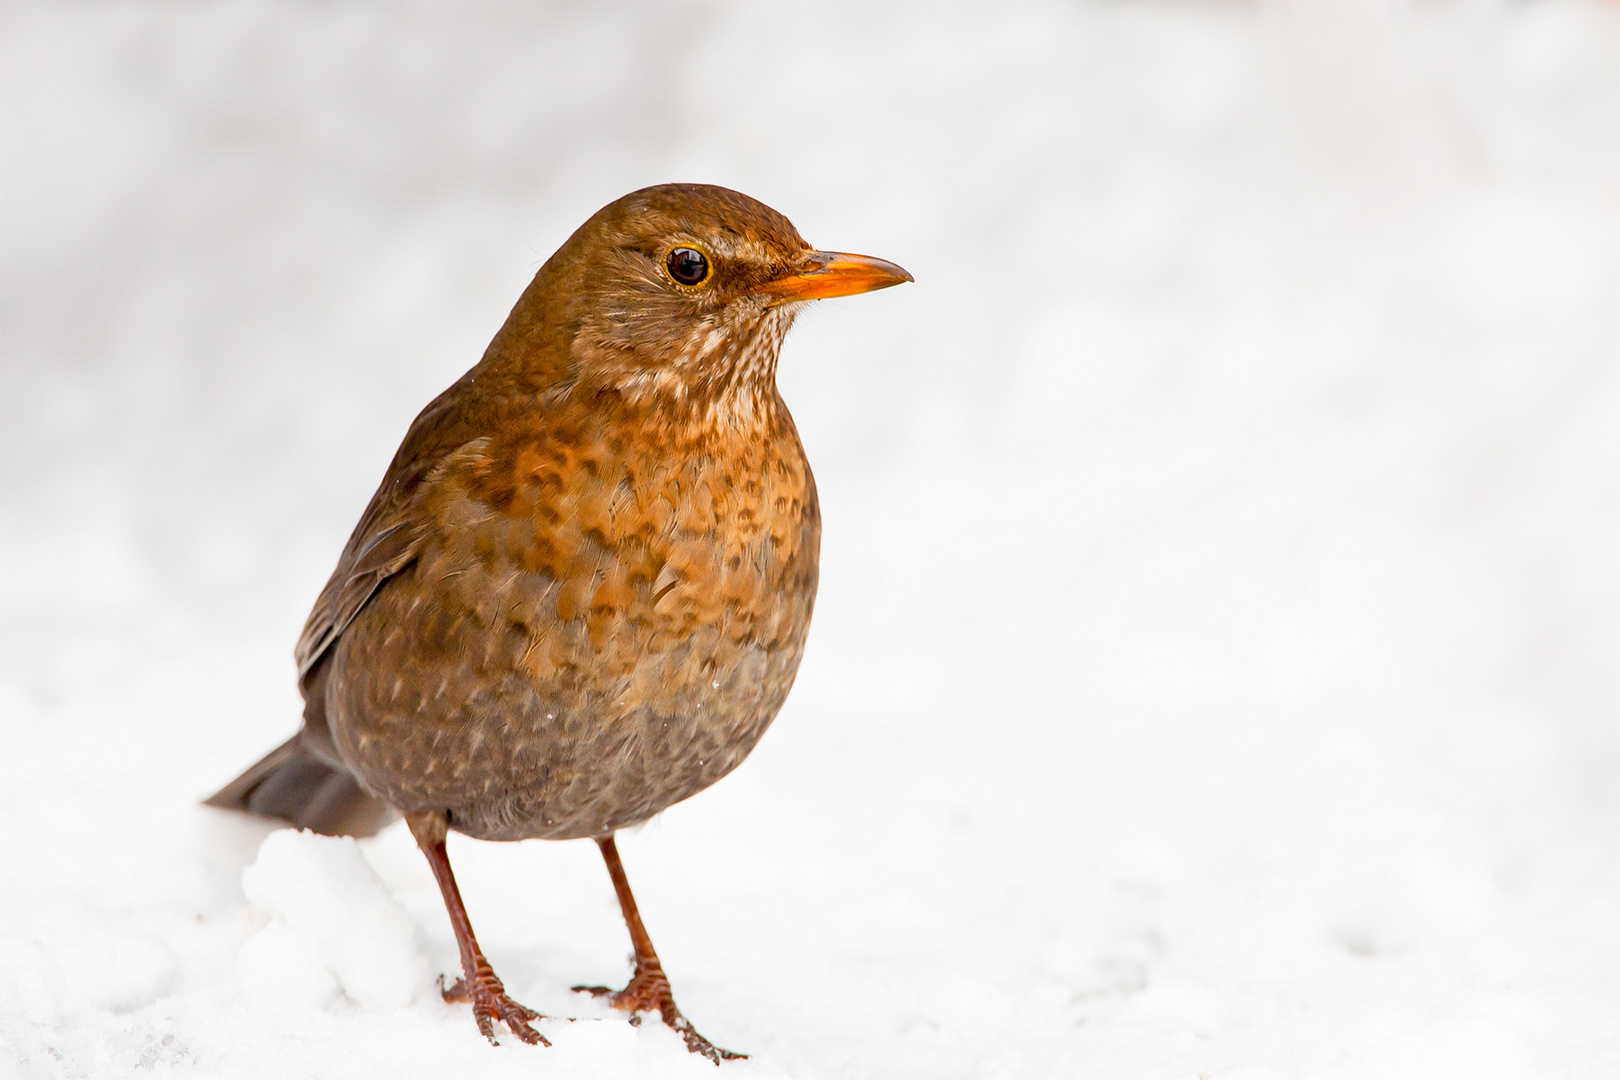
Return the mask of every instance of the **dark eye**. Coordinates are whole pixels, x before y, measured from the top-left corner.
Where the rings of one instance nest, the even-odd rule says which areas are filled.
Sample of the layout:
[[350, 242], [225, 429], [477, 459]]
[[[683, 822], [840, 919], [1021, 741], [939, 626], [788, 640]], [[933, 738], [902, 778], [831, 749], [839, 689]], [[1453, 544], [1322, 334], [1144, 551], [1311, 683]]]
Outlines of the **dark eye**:
[[666, 261], [669, 272], [676, 281], [689, 286], [697, 285], [709, 276], [709, 264], [704, 255], [697, 250], [687, 247], [678, 247], [671, 250]]

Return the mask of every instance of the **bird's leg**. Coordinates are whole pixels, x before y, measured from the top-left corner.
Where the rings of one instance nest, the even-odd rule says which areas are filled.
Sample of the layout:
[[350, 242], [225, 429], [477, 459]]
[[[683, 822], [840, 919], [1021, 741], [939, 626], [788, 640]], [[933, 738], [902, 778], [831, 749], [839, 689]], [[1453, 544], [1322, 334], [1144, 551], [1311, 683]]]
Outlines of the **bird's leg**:
[[460, 952], [463, 977], [447, 989], [440, 980], [443, 997], [448, 1002], [470, 1001], [479, 1031], [495, 1045], [494, 1023], [497, 1019], [525, 1043], [550, 1045], [548, 1040], [528, 1025], [530, 1021], [542, 1019], [542, 1015], [515, 1001], [506, 994], [504, 986], [479, 948], [462, 901], [447, 855], [446, 842], [449, 821], [443, 813], [416, 813], [406, 815], [407, 822], [439, 885]]
[[616, 992], [606, 987], [574, 987], [578, 991], [608, 998], [614, 1007], [632, 1013], [632, 1024], [640, 1023], [640, 1013], [657, 1012], [667, 1026], [680, 1034], [691, 1052], [702, 1055], [717, 1064], [722, 1060], [744, 1058], [748, 1056], [716, 1047], [696, 1031], [676, 1006], [669, 983], [641, 919], [612, 836], [597, 840], [607, 866], [631, 939], [634, 951], [634, 974], [625, 989]]

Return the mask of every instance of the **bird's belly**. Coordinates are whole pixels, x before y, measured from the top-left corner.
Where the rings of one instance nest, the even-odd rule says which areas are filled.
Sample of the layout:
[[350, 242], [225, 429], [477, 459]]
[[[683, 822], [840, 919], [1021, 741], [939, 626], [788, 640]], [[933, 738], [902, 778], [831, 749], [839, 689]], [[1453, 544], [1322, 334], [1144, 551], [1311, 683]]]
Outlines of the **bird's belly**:
[[746, 757], [782, 705], [799, 666], [815, 592], [814, 561], [771, 558], [704, 576], [701, 589], [674, 574], [668, 584], [623, 560], [603, 559], [580, 582], [512, 569], [508, 560], [471, 559], [449, 550], [432, 553], [380, 589], [338, 641], [327, 691], [328, 714], [340, 753], [366, 788], [403, 812], [443, 810], [457, 830], [487, 840], [600, 836], [646, 819], [724, 777]]

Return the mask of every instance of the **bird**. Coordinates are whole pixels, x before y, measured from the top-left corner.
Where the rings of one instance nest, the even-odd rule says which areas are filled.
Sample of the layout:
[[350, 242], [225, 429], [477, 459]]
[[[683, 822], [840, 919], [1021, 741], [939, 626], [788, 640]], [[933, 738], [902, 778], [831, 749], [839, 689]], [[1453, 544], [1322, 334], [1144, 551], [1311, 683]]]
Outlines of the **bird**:
[[542, 265], [475, 366], [429, 404], [413, 421], [316, 602], [294, 650], [304, 711], [301, 730], [204, 802], [331, 835], [371, 836], [401, 815], [437, 879], [458, 948], [462, 976], [441, 992], [447, 1001], [469, 1003], [479, 1031], [497, 1046], [497, 1023], [526, 1044], [550, 1044], [532, 1025], [544, 1016], [512, 999], [478, 945], [447, 858], [448, 832], [491, 841], [593, 839], [601, 851], [632, 942], [633, 973], [624, 990], [579, 986], [632, 1017], [654, 1014], [711, 1062], [742, 1056], [708, 1042], [681, 1013], [637, 908], [614, 837], [717, 782], [746, 758], [782, 707], [801, 663], [819, 581], [820, 511], [813, 474], [775, 377], [782, 340], [807, 303], [913, 282], [909, 272], [882, 258], [813, 249], [785, 216], [745, 194], [710, 184], [662, 184], [632, 192], [598, 210]]

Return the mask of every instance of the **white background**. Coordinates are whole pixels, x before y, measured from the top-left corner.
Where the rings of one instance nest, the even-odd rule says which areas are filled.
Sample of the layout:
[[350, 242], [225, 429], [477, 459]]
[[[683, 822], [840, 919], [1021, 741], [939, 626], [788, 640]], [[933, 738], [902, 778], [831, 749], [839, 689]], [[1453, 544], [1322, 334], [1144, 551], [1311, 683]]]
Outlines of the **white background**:
[[1551, 1078], [1620, 1076], [1620, 5], [1498, 2], [1381, 5], [1321, 2], [1030, 6], [6, 6], [0, 10], [0, 300], [3, 304], [3, 628], [0, 632], [0, 1064], [25, 1076], [710, 1076], [667, 1030], [617, 1021], [567, 987], [623, 980], [628, 943], [592, 844], [451, 845], [475, 927], [514, 996], [549, 1013], [553, 1049], [482, 1044], [465, 1009], [438, 1002], [430, 980], [457, 960], [428, 868], [398, 827], [362, 845], [277, 833], [243, 884], [269, 828], [195, 805], [298, 725], [290, 645], [415, 410], [473, 363], [535, 268], [595, 208], [645, 183], [695, 179], [737, 187], [782, 210], [814, 244], [898, 260], [917, 284], [818, 306], [787, 341], [780, 377], [820, 480], [826, 525], [821, 598], [800, 683], [769, 737], [734, 776], [620, 841], [630, 875], [683, 1007], [711, 1039], [756, 1055], [724, 1074], [805, 1077]]

